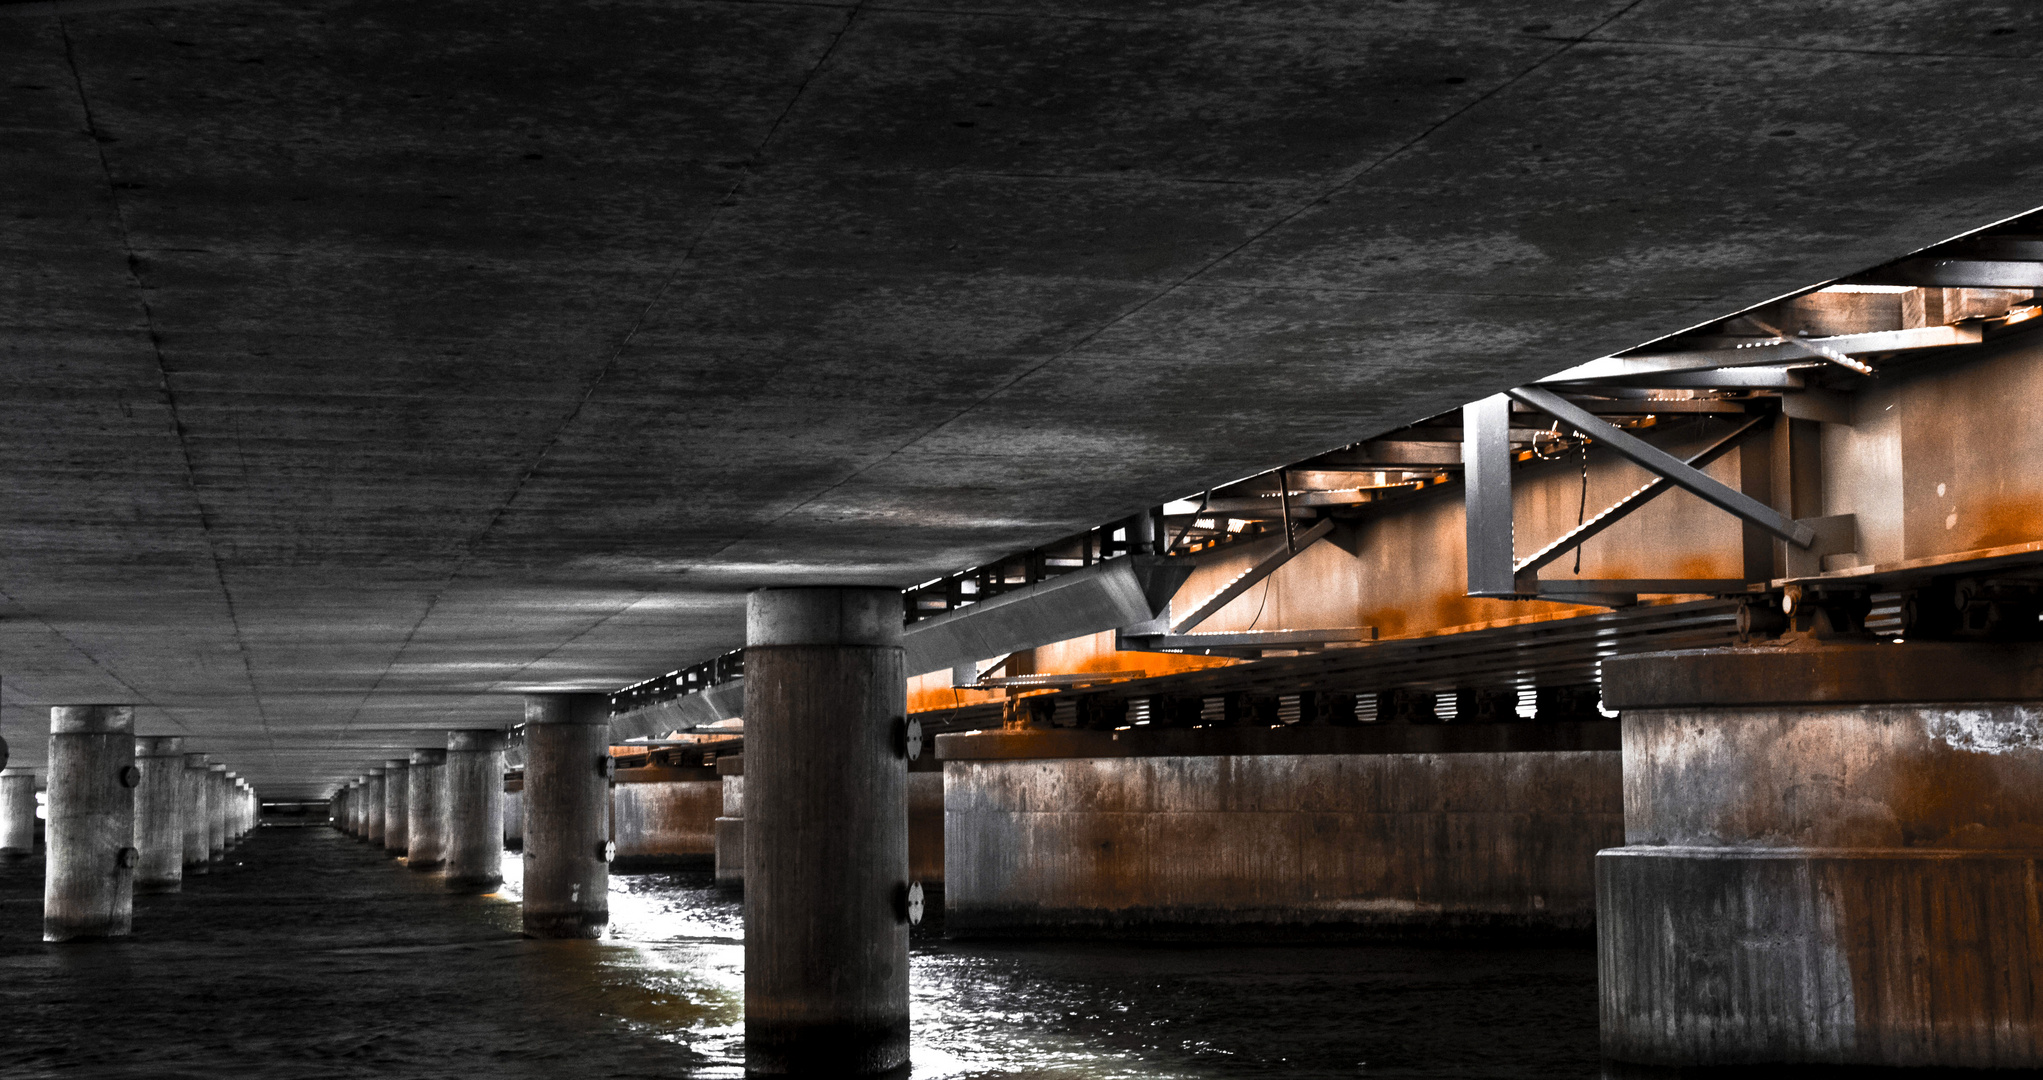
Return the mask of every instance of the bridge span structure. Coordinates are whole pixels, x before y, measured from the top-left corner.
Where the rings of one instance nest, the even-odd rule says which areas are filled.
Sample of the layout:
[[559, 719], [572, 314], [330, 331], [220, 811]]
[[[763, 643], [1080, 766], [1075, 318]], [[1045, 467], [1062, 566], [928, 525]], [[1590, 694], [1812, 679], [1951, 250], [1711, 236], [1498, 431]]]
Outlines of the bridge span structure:
[[[487, 7], [468, 0], [0, 0], [0, 731], [1, 1014], [47, 1017], [49, 1031], [0, 1040], [0, 1073], [135, 1072], [142, 1015], [175, 1027], [148, 1067], [196, 1074], [546, 1075], [605, 1047], [652, 1047], [654, 1067], [767, 1076], [903, 1076], [933, 1042], [917, 1015], [950, 942], [1156, 943], [1128, 965], [1154, 990], [1187, 943], [1318, 942], [1364, 968], [1404, 947], [1537, 944], [1582, 965], [1575, 1019], [1612, 1075], [1752, 1065], [2043, 1070], [2043, 237], [2043, 156], [2019, 106], [2043, 89], [2031, 13], [2014, 3], [1363, 0], [1357, 4], [589, 0]], [[241, 1009], [346, 989], [314, 1037], [216, 1038]], [[610, 994], [589, 971], [651, 971], [687, 947], [723, 957]], [[175, 954], [208, 994], [142, 991], [176, 975]], [[396, 970], [404, 990], [365, 994], [354, 975]]]

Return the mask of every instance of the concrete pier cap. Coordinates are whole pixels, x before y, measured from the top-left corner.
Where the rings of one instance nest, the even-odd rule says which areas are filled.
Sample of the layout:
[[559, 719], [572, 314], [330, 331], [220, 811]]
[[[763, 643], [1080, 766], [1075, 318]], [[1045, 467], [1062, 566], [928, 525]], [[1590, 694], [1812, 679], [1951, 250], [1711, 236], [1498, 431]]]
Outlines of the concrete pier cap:
[[1636, 655], [1604, 661], [1604, 700], [1622, 711], [1626, 846], [1598, 853], [1597, 878], [1602, 1040], [1607, 1058], [1674, 1067], [1788, 1063], [1943, 1068], [2037, 1068], [2043, 1058], [2043, 922], [2032, 896], [2043, 858], [2043, 643], [1793, 642], [1746, 648]]
[[748, 647], [808, 645], [900, 647], [903, 639], [904, 621], [899, 590], [858, 587], [794, 587], [759, 589], [748, 595], [746, 643]]

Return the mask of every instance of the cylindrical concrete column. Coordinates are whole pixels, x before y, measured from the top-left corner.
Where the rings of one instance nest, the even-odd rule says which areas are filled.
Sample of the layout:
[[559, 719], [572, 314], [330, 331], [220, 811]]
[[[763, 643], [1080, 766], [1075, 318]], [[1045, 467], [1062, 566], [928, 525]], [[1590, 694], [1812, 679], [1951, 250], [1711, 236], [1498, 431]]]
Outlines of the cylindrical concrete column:
[[524, 770], [523, 929], [528, 936], [543, 938], [597, 938], [607, 924], [610, 787], [608, 697], [593, 693], [527, 694], [525, 710], [526, 765]]
[[1596, 858], [1602, 1044], [1609, 1059], [1664, 1067], [1778, 1064], [2003, 1069], [2043, 1067], [2043, 918], [2035, 899], [2043, 868], [2043, 645], [1810, 642], [1605, 659], [1603, 697], [1622, 714], [1626, 844]]
[[409, 789], [408, 785], [409, 759], [389, 759], [384, 764], [384, 848], [387, 853], [400, 857], [405, 856], [408, 846]]
[[507, 775], [505, 786], [504, 846], [507, 851], [522, 852], [524, 837], [524, 804], [522, 775], [514, 779]]
[[223, 829], [223, 848], [230, 852], [238, 846], [241, 838], [237, 825], [239, 817], [238, 805], [241, 787], [241, 781], [237, 773], [230, 770], [224, 773], [222, 790], [224, 794]]
[[142, 777], [134, 762], [133, 707], [122, 705], [54, 706], [51, 719], [45, 885], [44, 941], [54, 942], [124, 936], [131, 930], [133, 882], [138, 853], [134, 847], [135, 789]]
[[905, 721], [903, 621], [898, 590], [870, 588], [761, 589], [749, 599], [746, 651], [745, 844], [746, 1072], [753, 1075], [861, 1075], [887, 1072], [906, 1065], [909, 1053], [906, 764], [900, 729]]
[[141, 778], [134, 797], [135, 806], [133, 844], [140, 854], [134, 880], [134, 890], [139, 893], [178, 892], [181, 888], [185, 847], [184, 757], [181, 737], [136, 737], [134, 751]]
[[206, 873], [209, 861], [209, 824], [210, 818], [208, 780], [210, 773], [210, 762], [206, 754], [190, 753], [182, 757], [181, 801], [184, 817], [183, 869], [186, 876]]
[[24, 858], [33, 854], [35, 838], [35, 773], [27, 768], [0, 768], [0, 858]]
[[438, 747], [412, 750], [408, 775], [408, 832], [407, 867], [416, 870], [430, 870], [443, 866], [445, 861], [445, 826], [444, 769], [447, 751]]
[[226, 828], [228, 795], [227, 766], [223, 763], [215, 763], [209, 766], [207, 779], [209, 860], [214, 863], [224, 862], [226, 853]]
[[366, 838], [372, 846], [382, 847], [385, 839], [385, 816], [386, 810], [384, 769], [380, 766], [369, 769], [365, 785], [366, 811]]
[[501, 883], [502, 830], [505, 733], [491, 728], [449, 732], [444, 773], [444, 845], [446, 885], [452, 890], [466, 892], [489, 892]]

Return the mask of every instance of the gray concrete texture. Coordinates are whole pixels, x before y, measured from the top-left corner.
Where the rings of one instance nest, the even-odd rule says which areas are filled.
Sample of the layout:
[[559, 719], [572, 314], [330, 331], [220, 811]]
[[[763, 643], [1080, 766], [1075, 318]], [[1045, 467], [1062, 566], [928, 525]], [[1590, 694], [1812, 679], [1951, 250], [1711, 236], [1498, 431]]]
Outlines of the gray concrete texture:
[[1282, 935], [1438, 936], [1585, 932], [1594, 925], [1594, 855], [1623, 839], [1620, 755], [1612, 750], [1540, 753], [1284, 755], [953, 761], [945, 764], [945, 926], [949, 934], [1210, 936], [1215, 933]]
[[[2043, 729], [2035, 703], [2006, 697], [2043, 671], [2043, 649], [2033, 644], [1997, 646], [1993, 668], [1970, 672], [1953, 655], [1979, 647], [1912, 642], [1901, 646], [1865, 643], [1649, 654], [1610, 666], [1613, 694], [1635, 703], [1660, 698], [1670, 707], [1629, 707], [1623, 716], [1625, 845], [1597, 855], [1601, 1032], [1613, 1058], [1656, 1064], [1713, 1065], [1772, 1062], [1960, 1068], [2043, 1067], [2043, 1001], [2034, 974], [2043, 967], [2043, 921], [2033, 900], [2043, 828]], [[1746, 697], [1810, 699], [1797, 704], [1676, 704], [1680, 698], [1734, 684], [1754, 687]], [[1895, 672], [1914, 676], [1915, 704], [1896, 702], [1903, 688]]]
[[0, 720], [38, 768], [44, 705], [133, 701], [143, 733], [185, 735], [277, 797], [318, 797], [371, 761], [450, 728], [511, 724], [523, 690], [610, 689], [740, 644], [743, 588], [818, 581], [905, 585], [1343, 443], [2029, 209], [2043, 185], [2043, 147], [2001, 107], [2043, 90], [2031, 13], [2020, 0], [1703, 4], [1674, 0], [1421, 0], [1302, 7], [1209, 2], [1099, 14], [1070, 2], [879, 7], [312, 0], [291, 6], [225, 3], [9, 19], [0, 39], [0, 118], [12, 181], [0, 195], [0, 449], [10, 510], [0, 529]]

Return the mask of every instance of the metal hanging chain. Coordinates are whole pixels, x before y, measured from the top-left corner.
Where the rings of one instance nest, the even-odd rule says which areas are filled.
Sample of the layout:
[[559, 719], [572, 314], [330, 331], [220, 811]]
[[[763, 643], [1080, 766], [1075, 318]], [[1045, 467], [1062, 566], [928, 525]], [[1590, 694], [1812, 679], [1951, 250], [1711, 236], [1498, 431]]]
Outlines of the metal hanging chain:
[[[1578, 529], [1584, 524], [1586, 513], [1586, 504], [1588, 488], [1588, 440], [1584, 438], [1579, 441], [1581, 482], [1580, 491], [1580, 500], [1578, 504]], [[1573, 574], [1579, 578], [1581, 568], [1583, 543], [1575, 544]]]

